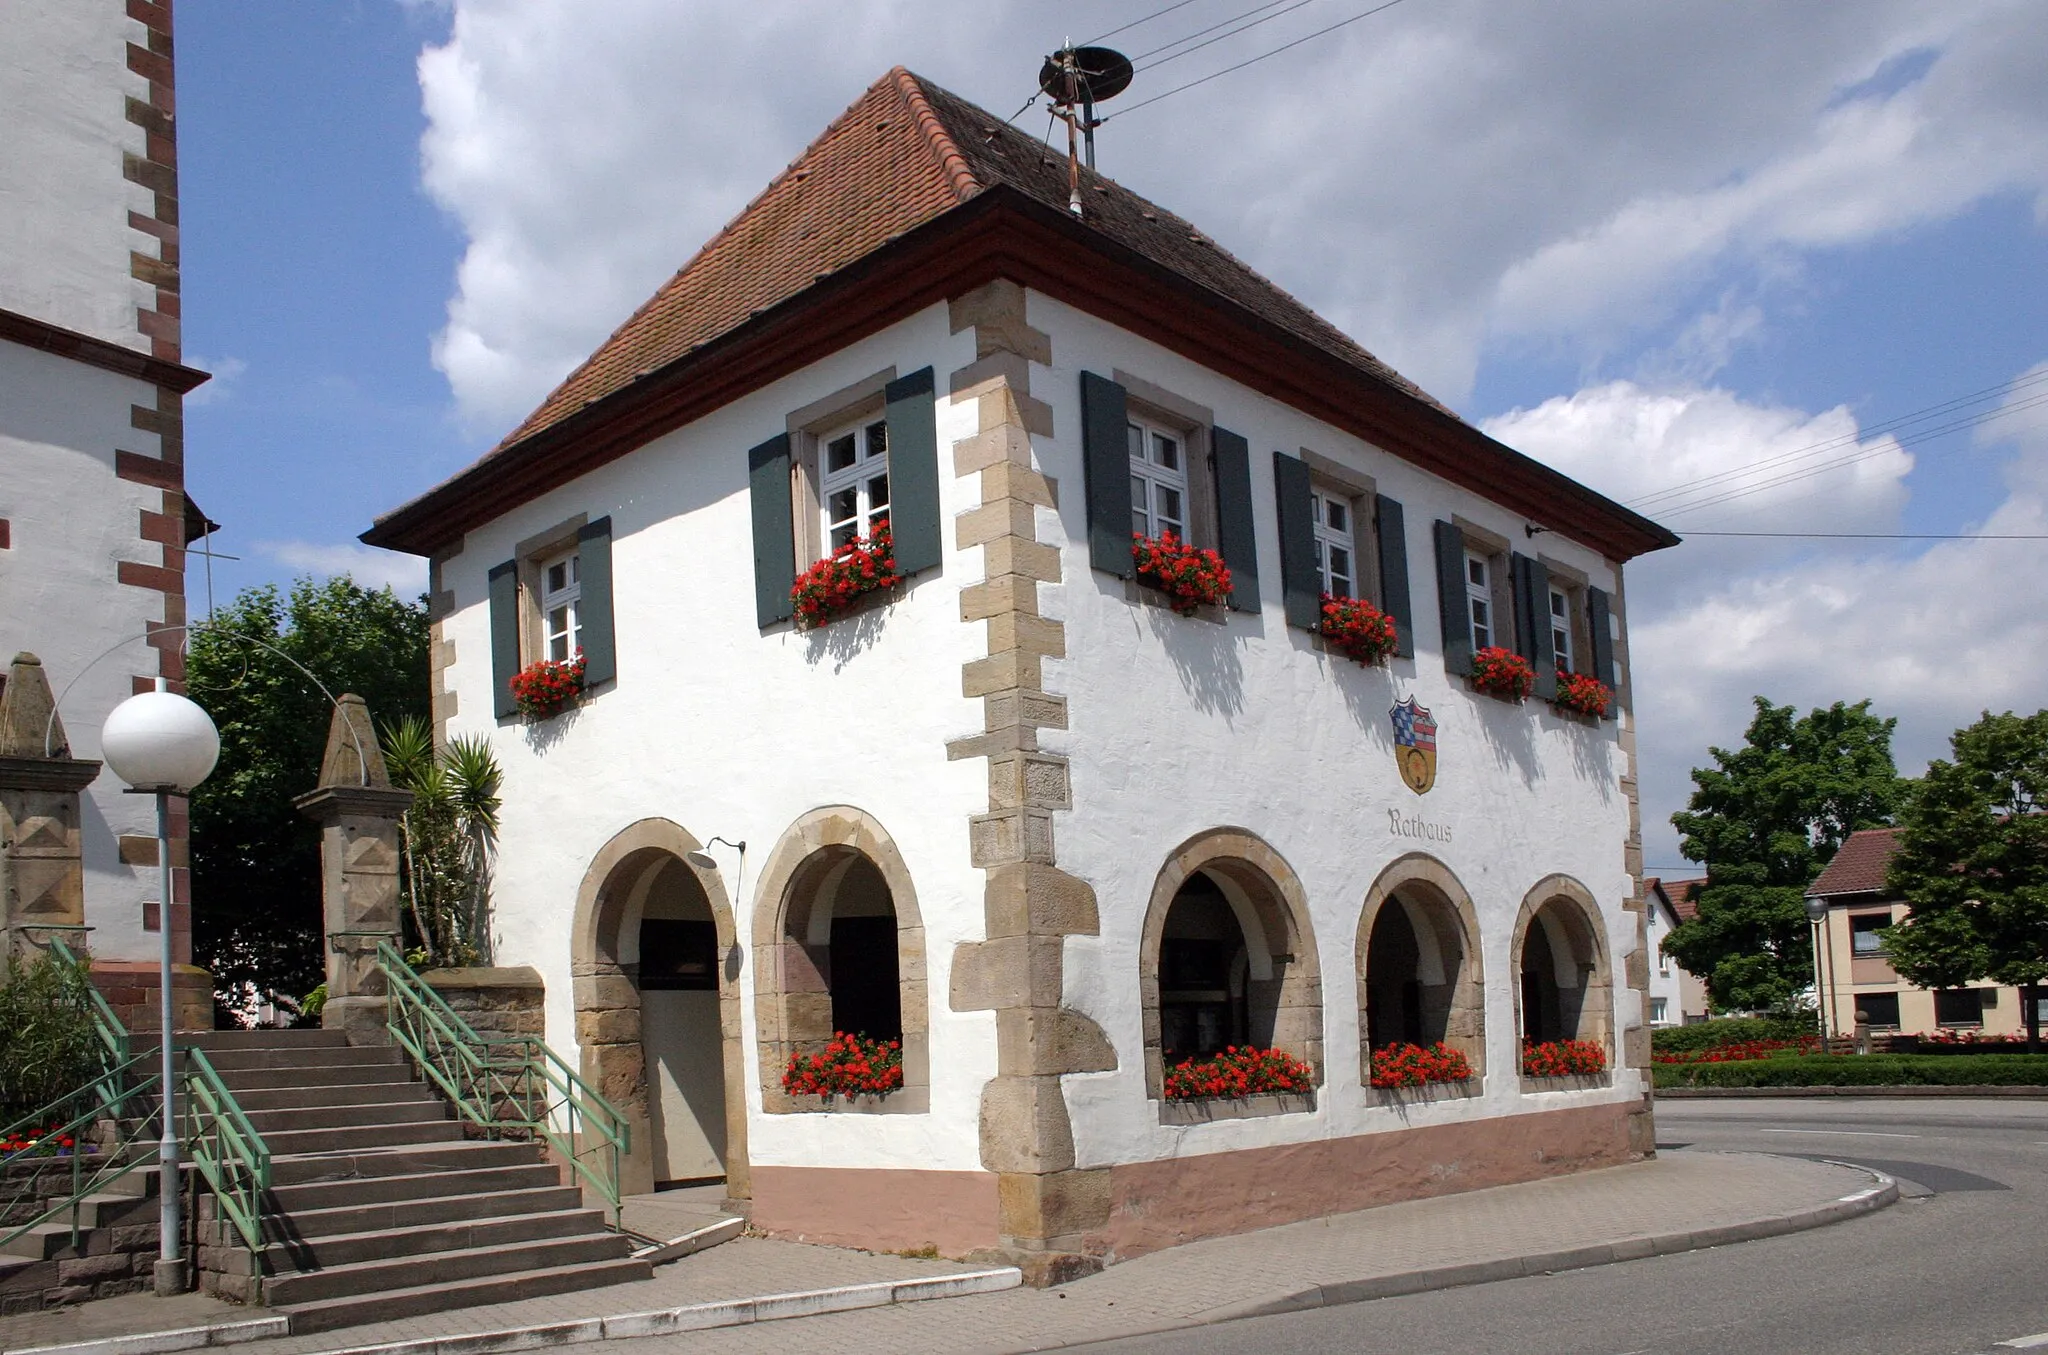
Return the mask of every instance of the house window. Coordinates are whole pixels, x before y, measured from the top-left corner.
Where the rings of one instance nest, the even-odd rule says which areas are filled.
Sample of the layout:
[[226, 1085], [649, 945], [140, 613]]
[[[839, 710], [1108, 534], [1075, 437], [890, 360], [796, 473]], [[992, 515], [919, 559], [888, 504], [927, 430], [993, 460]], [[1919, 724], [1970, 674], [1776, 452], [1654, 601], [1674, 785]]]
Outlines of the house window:
[[1888, 912], [1874, 914], [1850, 915], [1849, 922], [1853, 956], [1858, 958], [1883, 956], [1887, 951], [1880, 930], [1891, 925], [1891, 918]]
[[1493, 599], [1493, 564], [1485, 555], [1467, 551], [1465, 562], [1467, 612], [1470, 619], [1471, 639], [1474, 651], [1496, 645]]
[[1938, 990], [1934, 993], [1936, 1022], [1939, 1027], [1978, 1026], [1982, 1024], [1983, 1001], [1982, 996], [1985, 990], [1967, 989]]
[[1653, 1025], [1659, 1025], [1666, 1024], [1668, 1019], [1668, 999], [1660, 997], [1652, 997], [1650, 1001], [1650, 1020]]
[[890, 503], [887, 422], [882, 419], [865, 420], [820, 437], [820, 498], [827, 553], [867, 535], [888, 520]]
[[1562, 589], [1552, 586], [1548, 591], [1549, 624], [1551, 628], [1556, 666], [1559, 672], [1578, 672], [1573, 643], [1574, 625], [1574, 611], [1570, 594]]
[[1133, 532], [1148, 537], [1160, 537], [1169, 531], [1185, 541], [1188, 537], [1186, 450], [1184, 439], [1177, 433], [1134, 420], [1127, 427], [1130, 466]]
[[1897, 1029], [1900, 1024], [1900, 1002], [1897, 992], [1856, 994], [1853, 998], [1855, 1009], [1870, 1027]]
[[1335, 597], [1348, 598], [1358, 596], [1358, 575], [1354, 528], [1354, 510], [1350, 499], [1330, 490], [1317, 488], [1312, 491], [1311, 500], [1314, 511], [1314, 530], [1317, 564], [1323, 591]]
[[576, 654], [580, 645], [582, 592], [579, 553], [574, 551], [545, 560], [541, 568], [541, 607], [544, 653], [550, 660], [568, 660]]

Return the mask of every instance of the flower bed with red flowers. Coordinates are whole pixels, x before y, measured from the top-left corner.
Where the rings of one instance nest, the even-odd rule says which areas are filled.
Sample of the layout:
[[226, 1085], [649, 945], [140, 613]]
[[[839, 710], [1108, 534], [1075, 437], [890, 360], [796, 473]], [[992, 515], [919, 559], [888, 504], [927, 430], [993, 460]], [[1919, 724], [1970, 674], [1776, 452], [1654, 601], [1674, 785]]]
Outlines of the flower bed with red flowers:
[[782, 1087], [791, 1095], [884, 1097], [904, 1086], [900, 1040], [878, 1041], [856, 1034], [836, 1032], [822, 1054], [793, 1054], [782, 1076]]
[[519, 713], [529, 720], [544, 720], [554, 717], [572, 704], [583, 688], [586, 661], [580, 649], [573, 658], [566, 660], [540, 660], [524, 668], [510, 680], [510, 687]]
[[1139, 581], [1165, 592], [1172, 610], [1181, 615], [1192, 615], [1203, 605], [1222, 605], [1232, 593], [1232, 573], [1217, 552], [1192, 546], [1169, 531], [1154, 539], [1134, 532], [1132, 551]]
[[[62, 1124], [53, 1124], [38, 1130], [12, 1132], [0, 1137], [0, 1156], [11, 1158], [17, 1155], [36, 1156], [61, 1156], [71, 1154], [76, 1147], [74, 1137], [62, 1131]], [[94, 1148], [89, 1144], [79, 1151], [92, 1152]]]
[[1825, 1053], [1818, 1035], [1794, 1039], [1776, 1039], [1766, 1038], [1735, 1042], [1700, 1049], [1653, 1053], [1653, 1063], [1677, 1065], [1732, 1062], [1779, 1057]]
[[1534, 671], [1528, 660], [1511, 650], [1497, 646], [1489, 646], [1474, 653], [1471, 683], [1476, 690], [1519, 703], [1526, 700], [1534, 689]]
[[1332, 649], [1363, 665], [1373, 665], [1381, 662], [1396, 649], [1398, 639], [1396, 622], [1370, 602], [1356, 598], [1340, 598], [1324, 593], [1318, 630]]
[[1607, 1064], [1606, 1051], [1600, 1043], [1592, 1041], [1566, 1040], [1540, 1043], [1524, 1043], [1522, 1059], [1522, 1074], [1531, 1077], [1556, 1077], [1597, 1075], [1605, 1071]]
[[1475, 1075], [1462, 1051], [1440, 1042], [1426, 1047], [1408, 1043], [1396, 1043], [1372, 1050], [1370, 1056], [1370, 1084], [1373, 1088], [1386, 1089], [1467, 1081]]
[[1613, 691], [1593, 675], [1560, 671], [1557, 678], [1557, 691], [1552, 703], [1558, 708], [1598, 719], [1605, 719], [1612, 705]]
[[858, 536], [834, 550], [832, 554], [810, 566], [795, 580], [790, 595], [798, 629], [818, 628], [844, 614], [864, 595], [896, 586], [904, 581], [897, 572], [891, 531], [887, 522], [882, 522], [868, 536]]
[[1314, 1089], [1314, 1071], [1308, 1064], [1277, 1048], [1263, 1049], [1251, 1046], [1230, 1046], [1222, 1053], [1206, 1059], [1186, 1059], [1166, 1070], [1164, 1090], [1166, 1100], [1191, 1100], [1246, 1097], [1266, 1093], [1308, 1092]]

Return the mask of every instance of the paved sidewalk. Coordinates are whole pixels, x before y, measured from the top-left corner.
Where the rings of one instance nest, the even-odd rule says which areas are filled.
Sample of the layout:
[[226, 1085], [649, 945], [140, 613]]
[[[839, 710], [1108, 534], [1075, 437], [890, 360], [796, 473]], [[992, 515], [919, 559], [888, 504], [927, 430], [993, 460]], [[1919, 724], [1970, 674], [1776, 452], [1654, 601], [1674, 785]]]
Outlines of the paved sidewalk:
[[[1029, 1289], [688, 1332], [692, 1355], [785, 1354], [792, 1343], [832, 1343], [897, 1352], [1019, 1352], [1146, 1333], [1268, 1311], [1336, 1303], [1707, 1246], [1813, 1226], [1887, 1204], [1896, 1192], [1875, 1190], [1871, 1174], [1845, 1167], [1775, 1156], [1676, 1151], [1640, 1164], [1396, 1205], [1182, 1246], [1115, 1266], [1099, 1275], [1046, 1292]], [[305, 1336], [261, 1340], [239, 1347], [248, 1355], [302, 1355], [521, 1329], [582, 1318], [650, 1312], [722, 1297], [767, 1294], [966, 1271], [965, 1266], [747, 1238], [658, 1269], [653, 1281]], [[58, 1313], [0, 1320], [0, 1350], [86, 1339]], [[464, 1343], [473, 1352], [562, 1342], [533, 1332], [521, 1339]], [[137, 1296], [91, 1306], [128, 1305], [143, 1325], [152, 1299]], [[220, 1306], [222, 1321], [260, 1317], [263, 1311]], [[664, 1338], [653, 1336], [630, 1349], [653, 1350]]]

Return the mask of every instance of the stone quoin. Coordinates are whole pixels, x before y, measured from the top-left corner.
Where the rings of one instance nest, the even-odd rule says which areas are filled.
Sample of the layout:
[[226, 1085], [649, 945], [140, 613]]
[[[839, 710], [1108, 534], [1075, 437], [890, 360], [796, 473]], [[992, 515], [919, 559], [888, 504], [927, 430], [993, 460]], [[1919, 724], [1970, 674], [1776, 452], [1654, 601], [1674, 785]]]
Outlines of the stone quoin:
[[[1084, 169], [1079, 217], [1067, 209], [1067, 166], [988, 113], [900, 69], [885, 75], [486, 458], [377, 522], [364, 540], [429, 558], [437, 729], [489, 738], [506, 773], [494, 897], [499, 961], [540, 975], [546, 1032], [633, 1121], [629, 1184], [722, 1178], [764, 1232], [821, 1241], [1008, 1255], [1041, 1283], [1181, 1241], [1342, 1209], [1625, 1161], [1653, 1151], [1624, 561], [1675, 542], [1667, 531], [1481, 434], [1173, 214]], [[1309, 1084], [1239, 1099], [1168, 1101], [1166, 1071], [1243, 1045], [1281, 1049]], [[1464, 1093], [1395, 1106], [1368, 1086], [1372, 1045], [1445, 1040], [1479, 1071]], [[901, 1084], [882, 1096], [793, 1094], [782, 1071], [825, 1052], [838, 1030], [896, 1045]], [[1134, 569], [1133, 538], [1171, 535], [1221, 557], [1230, 589], [1183, 616]], [[895, 583], [849, 575], [826, 623], [797, 627], [790, 590], [801, 573], [889, 525]], [[1369, 665], [1333, 652], [1317, 629], [1324, 595], [1367, 598], [1396, 622], [1395, 652]], [[1523, 1038], [1598, 1040], [1610, 1071], [1564, 1088], [1519, 1077]], [[582, 651], [584, 689], [565, 713], [534, 720], [509, 699], [513, 674]], [[1493, 645], [1525, 655], [1538, 679], [1522, 704], [1474, 692], [1472, 654]], [[1564, 718], [1549, 705], [1561, 661], [1616, 688], [1610, 719]]]

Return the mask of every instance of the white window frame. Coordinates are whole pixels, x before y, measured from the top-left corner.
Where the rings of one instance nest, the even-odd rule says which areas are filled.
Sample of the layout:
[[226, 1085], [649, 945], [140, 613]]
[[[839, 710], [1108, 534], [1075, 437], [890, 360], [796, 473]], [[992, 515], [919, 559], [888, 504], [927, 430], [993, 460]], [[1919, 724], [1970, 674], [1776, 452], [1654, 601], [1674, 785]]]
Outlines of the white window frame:
[[[1192, 543], [1192, 496], [1188, 470], [1192, 439], [1182, 430], [1134, 414], [1127, 417], [1127, 449], [1132, 491], [1132, 530], [1149, 538], [1157, 538], [1170, 529], [1179, 541]], [[1160, 503], [1166, 494], [1178, 495], [1179, 519], [1167, 517]], [[1166, 466], [1156, 455], [1162, 442], [1171, 443], [1178, 466]]]
[[[1336, 597], [1359, 598], [1364, 596], [1357, 539], [1358, 508], [1356, 500], [1349, 494], [1318, 484], [1311, 485], [1316, 560], [1322, 592]], [[1333, 553], [1341, 550], [1348, 560], [1348, 570], [1340, 575], [1333, 562]], [[1330, 522], [1332, 508], [1341, 511], [1345, 524], [1341, 529]]]
[[1650, 1021], [1652, 1025], [1665, 1024], [1669, 1022], [1668, 1007], [1668, 999], [1661, 996], [1656, 996], [1649, 999], [1650, 1011]]
[[1574, 673], [1579, 671], [1576, 652], [1577, 618], [1578, 611], [1573, 591], [1553, 582], [1548, 587], [1547, 611], [1545, 619], [1552, 632], [1556, 668], [1561, 672]]
[[[574, 549], [542, 558], [538, 568], [542, 656], [550, 660], [565, 661], [574, 658], [580, 647], [581, 619], [580, 551]], [[558, 586], [554, 584], [553, 577], [559, 568], [565, 580]]]
[[[1463, 568], [1466, 615], [1470, 640], [1474, 652], [1499, 645], [1494, 558], [1491, 554], [1467, 548]], [[1474, 576], [1474, 566], [1478, 566], [1479, 578]]]
[[[835, 542], [835, 533], [844, 533], [848, 537], [871, 537], [875, 528], [888, 520], [890, 493], [886, 418], [874, 415], [839, 424], [817, 435], [819, 529], [823, 555], [828, 557], [841, 541]], [[833, 445], [850, 437], [853, 443], [854, 459], [838, 470], [829, 469]], [[853, 495], [850, 514], [835, 513], [834, 498], [849, 491]], [[874, 503], [873, 490], [877, 478], [885, 484], [882, 503]]]

